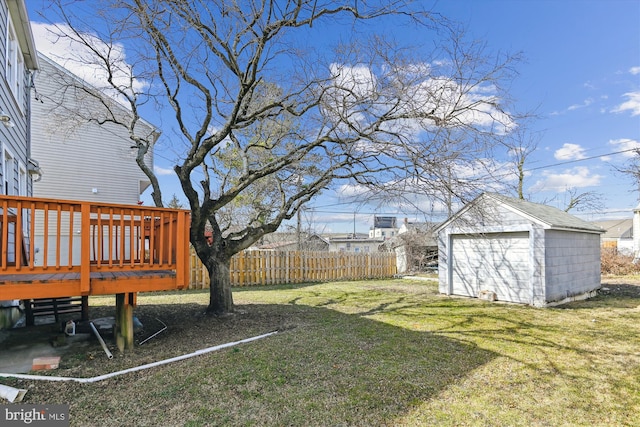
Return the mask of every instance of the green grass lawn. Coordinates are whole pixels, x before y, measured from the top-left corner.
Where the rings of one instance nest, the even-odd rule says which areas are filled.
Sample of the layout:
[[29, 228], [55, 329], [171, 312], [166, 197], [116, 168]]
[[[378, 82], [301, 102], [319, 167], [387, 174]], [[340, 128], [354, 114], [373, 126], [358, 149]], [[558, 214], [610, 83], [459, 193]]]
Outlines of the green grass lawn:
[[[200, 426], [527, 426], [640, 426], [640, 301], [639, 292], [605, 292], [592, 300], [546, 309], [439, 296], [436, 282], [399, 280], [374, 281], [237, 289], [233, 299], [244, 317], [257, 312], [266, 319], [263, 330], [253, 322], [245, 331], [240, 321], [234, 328], [239, 339], [265, 332], [275, 323], [282, 333], [260, 340], [157, 368], [93, 384], [47, 383], [5, 379], [1, 383], [30, 388], [26, 403], [71, 403], [71, 425]], [[194, 311], [207, 305], [208, 293], [195, 292], [141, 295], [138, 300], [141, 308], [179, 304]], [[197, 324], [203, 336], [225, 326], [223, 321], [207, 318]], [[164, 346], [161, 335], [152, 342], [158, 348]], [[196, 349], [210, 344], [205, 338]]]

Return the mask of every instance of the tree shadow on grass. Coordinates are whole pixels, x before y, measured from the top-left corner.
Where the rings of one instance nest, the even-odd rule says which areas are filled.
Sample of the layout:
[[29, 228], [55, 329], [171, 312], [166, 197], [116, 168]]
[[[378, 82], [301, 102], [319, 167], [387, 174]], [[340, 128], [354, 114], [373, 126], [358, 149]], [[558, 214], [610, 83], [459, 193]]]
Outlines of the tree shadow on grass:
[[145, 324], [157, 317], [169, 326], [164, 333], [128, 354], [115, 356], [114, 363], [99, 358], [97, 352], [92, 360], [78, 356], [76, 366], [67, 366], [55, 375], [91, 376], [122, 368], [191, 352], [200, 348], [279, 330], [278, 334], [260, 340], [159, 367], [92, 384], [60, 383], [36, 383], [25, 399], [26, 403], [70, 403], [71, 425], [100, 425], [107, 421], [113, 425], [132, 423], [139, 425], [390, 425], [421, 403], [434, 398], [449, 386], [460, 381], [472, 371], [495, 358], [497, 354], [460, 341], [426, 332], [411, 331], [357, 315], [346, 314], [326, 308], [297, 305], [247, 305], [238, 307], [241, 314], [222, 319], [202, 315], [194, 304], [140, 306], [135, 312]]

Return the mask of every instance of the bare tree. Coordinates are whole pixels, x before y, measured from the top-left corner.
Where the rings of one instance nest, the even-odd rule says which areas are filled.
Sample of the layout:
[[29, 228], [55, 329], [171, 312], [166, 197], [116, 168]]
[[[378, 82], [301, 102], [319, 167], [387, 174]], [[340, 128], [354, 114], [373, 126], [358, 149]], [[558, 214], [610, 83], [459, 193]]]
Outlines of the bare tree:
[[632, 180], [635, 186], [635, 191], [640, 194], [640, 149], [636, 149], [632, 151], [634, 155], [626, 162], [621, 166], [615, 168], [616, 171], [625, 175]]
[[[525, 195], [525, 184], [527, 176], [530, 176], [536, 168], [527, 168], [527, 162], [531, 155], [537, 150], [539, 142], [542, 136], [533, 132], [532, 134], [524, 122], [520, 122], [518, 128], [512, 132], [504, 141], [509, 154], [513, 160], [513, 164], [517, 180], [515, 189], [520, 200], [530, 200], [531, 196]], [[593, 191], [579, 193], [577, 188], [572, 187], [565, 190], [566, 194], [564, 211], [567, 212], [574, 210], [582, 212], [587, 211], [596, 211], [601, 210], [604, 206], [601, 193]], [[549, 203], [554, 199], [542, 201], [542, 203]]]
[[528, 174], [526, 167], [527, 161], [531, 154], [537, 150], [538, 144], [541, 137], [539, 134], [532, 134], [521, 122], [518, 128], [505, 139], [505, 143], [509, 154], [513, 160], [514, 169], [517, 177], [516, 190], [519, 200], [526, 200], [524, 189], [525, 183], [525, 179]]
[[592, 191], [579, 193], [576, 188], [567, 188], [566, 193], [569, 198], [564, 209], [565, 212], [570, 212], [572, 209], [580, 212], [591, 211], [600, 212], [604, 207], [603, 197], [602, 193]]
[[[505, 110], [506, 94], [500, 90], [513, 73], [516, 56], [488, 56], [482, 43], [466, 43], [462, 33], [442, 17], [420, 9], [420, 2], [347, 0], [215, 1], [112, 0], [110, 9], [103, 6], [105, 24], [91, 28], [106, 28], [106, 33], [91, 38], [66, 1], [55, 0], [65, 25], [58, 26], [62, 37], [70, 37], [88, 47], [107, 71], [107, 81], [137, 117], [141, 104], [154, 99], [171, 107], [177, 135], [174, 148], [182, 144], [183, 153], [175, 169], [191, 211], [190, 240], [211, 276], [209, 313], [220, 315], [234, 311], [229, 272], [230, 258], [277, 228], [317, 194], [339, 184], [353, 185], [387, 197], [401, 197], [404, 191], [416, 191], [436, 198], [465, 197], [486, 182], [490, 156], [500, 136], [509, 132], [514, 126], [513, 118]], [[424, 30], [425, 37], [441, 36], [431, 50], [407, 48], [394, 42], [391, 37], [373, 34], [367, 39], [367, 22], [394, 18]], [[114, 46], [134, 40], [136, 48], [129, 67], [130, 83], [142, 77], [151, 82], [144, 90], [115, 83], [113, 76], [121, 64], [113, 59]], [[339, 44], [330, 56], [326, 47], [311, 44], [322, 37], [323, 25], [338, 25], [339, 21], [350, 26], [357, 37]], [[204, 236], [205, 228], [213, 230], [213, 241], [209, 244]], [[234, 210], [242, 209], [243, 215], [230, 214]]]

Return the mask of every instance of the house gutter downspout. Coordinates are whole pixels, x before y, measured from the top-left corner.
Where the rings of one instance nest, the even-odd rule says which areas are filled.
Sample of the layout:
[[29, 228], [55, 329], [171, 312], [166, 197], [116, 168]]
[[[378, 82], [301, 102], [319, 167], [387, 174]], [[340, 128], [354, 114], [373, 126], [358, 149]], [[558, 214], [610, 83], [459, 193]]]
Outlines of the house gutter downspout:
[[39, 380], [57, 382], [71, 381], [81, 383], [93, 383], [129, 373], [135, 372], [155, 367], [190, 358], [245, 343], [261, 339], [278, 333], [278, 331], [274, 331], [268, 333], [237, 341], [206, 348], [191, 353], [139, 366], [111, 373], [89, 378], [84, 378], [62, 377], [22, 374], [0, 373], [0, 377], [16, 378], [28, 380]]

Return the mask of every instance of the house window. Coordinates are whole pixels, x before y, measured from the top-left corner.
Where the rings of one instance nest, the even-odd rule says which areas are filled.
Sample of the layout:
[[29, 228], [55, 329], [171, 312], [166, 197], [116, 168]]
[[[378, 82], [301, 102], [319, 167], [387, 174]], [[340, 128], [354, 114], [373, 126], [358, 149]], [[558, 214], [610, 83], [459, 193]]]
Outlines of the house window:
[[2, 169], [4, 173], [2, 183], [2, 193], [6, 195], [16, 195], [19, 190], [18, 165], [11, 153], [5, 150], [2, 159]]
[[[4, 194], [4, 187], [5, 189], [4, 182], [4, 156], [0, 157], [0, 194]], [[3, 151], [1, 150], [2, 146], [0, 143], [0, 155], [2, 155]]]
[[18, 167], [18, 181], [17, 194], [22, 196], [26, 196], [27, 194], [27, 173], [25, 165], [19, 162]]
[[23, 92], [24, 65], [23, 58], [11, 17], [7, 16], [6, 54], [6, 78], [10, 88], [20, 108], [22, 108], [23, 98], [22, 90]]

